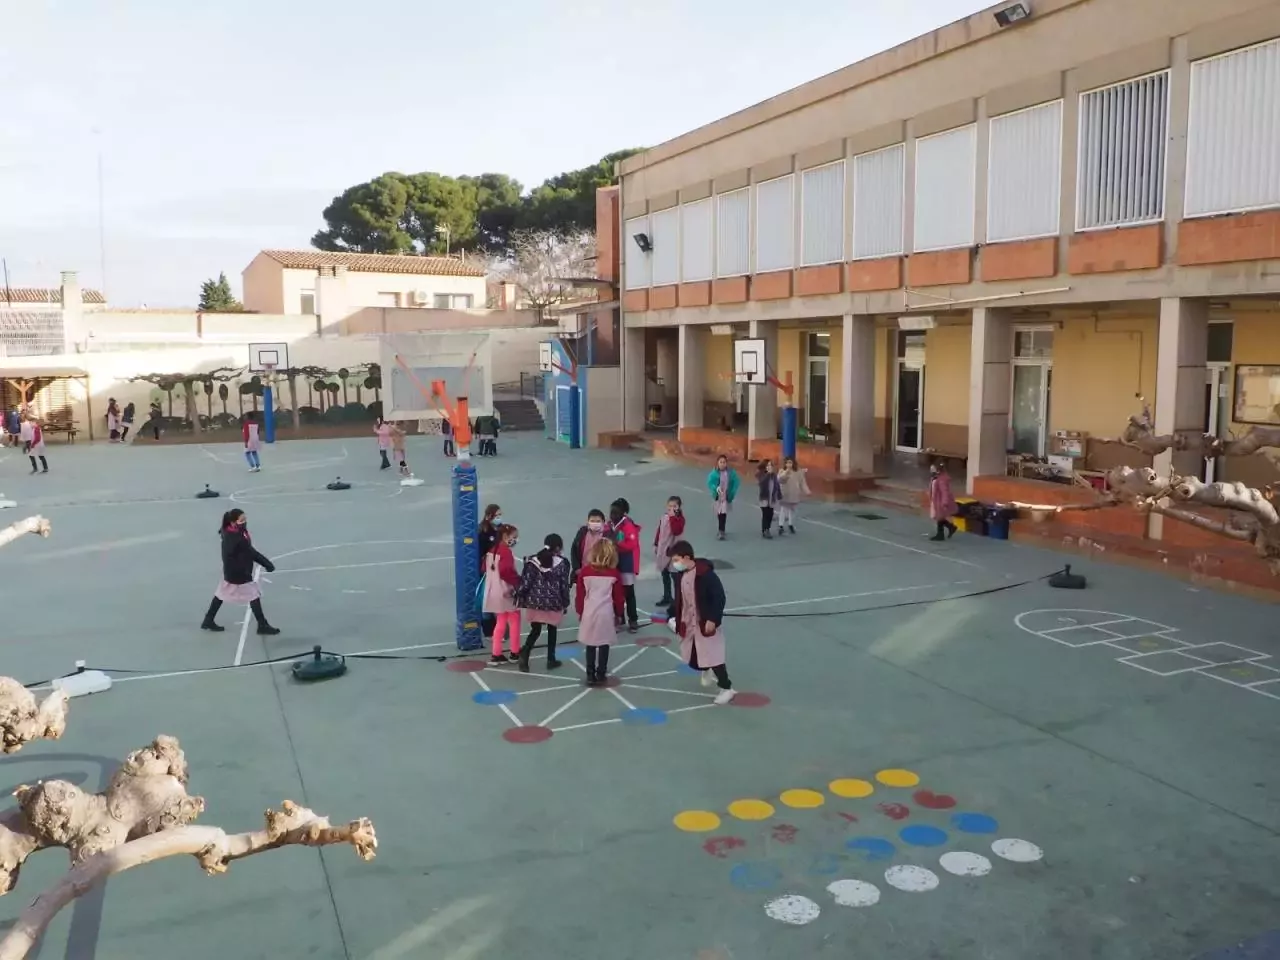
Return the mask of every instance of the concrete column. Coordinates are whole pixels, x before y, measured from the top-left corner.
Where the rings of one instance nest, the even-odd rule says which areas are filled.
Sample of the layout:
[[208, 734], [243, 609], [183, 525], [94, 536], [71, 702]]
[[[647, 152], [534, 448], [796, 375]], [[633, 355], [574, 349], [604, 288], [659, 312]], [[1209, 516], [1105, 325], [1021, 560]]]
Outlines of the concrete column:
[[966, 491], [973, 493], [975, 477], [987, 475], [1005, 476], [1010, 407], [1012, 335], [1007, 313], [993, 308], [977, 308], [972, 311], [971, 356]]
[[842, 473], [857, 473], [869, 475], [874, 474], [874, 445], [875, 328], [873, 316], [848, 314], [843, 316], [841, 350], [842, 370], [840, 387], [842, 408], [840, 430], [840, 469]]
[[679, 362], [678, 419], [679, 429], [700, 427], [704, 425], [704, 401], [705, 345], [708, 331], [705, 326], [683, 324], [679, 326], [678, 357]]
[[622, 347], [621, 362], [623, 371], [622, 384], [622, 430], [642, 431], [645, 427], [646, 379], [646, 331], [644, 327], [624, 328], [622, 332]]
[[[1204, 432], [1207, 343], [1209, 309], [1208, 300], [1197, 301], [1179, 298], [1165, 298], [1160, 301], [1160, 318], [1157, 355], [1156, 394], [1153, 407], [1154, 427], [1157, 434], [1188, 434], [1199, 436]], [[1198, 477], [1202, 466], [1200, 457], [1194, 452], [1167, 451], [1154, 458], [1153, 467], [1159, 476], [1168, 476], [1171, 471], [1180, 475]], [[1152, 514], [1149, 520], [1149, 537], [1161, 539], [1163, 518]]]
[[[777, 439], [779, 424], [778, 402], [780, 393], [773, 385], [746, 386], [748, 406], [748, 439]], [[765, 340], [765, 357], [770, 369], [777, 375], [778, 339], [778, 321], [762, 320], [751, 320], [749, 324], [748, 337]]]

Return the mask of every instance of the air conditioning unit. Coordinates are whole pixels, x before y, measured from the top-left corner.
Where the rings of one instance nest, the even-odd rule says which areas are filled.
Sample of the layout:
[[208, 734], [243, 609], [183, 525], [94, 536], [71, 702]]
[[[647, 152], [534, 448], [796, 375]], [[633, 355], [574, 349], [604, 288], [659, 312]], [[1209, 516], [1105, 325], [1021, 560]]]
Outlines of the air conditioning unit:
[[423, 306], [429, 303], [430, 298], [428, 292], [423, 290], [417, 290], [413, 292], [412, 297], [413, 303], [418, 306]]
[[587, 328], [588, 314], [583, 313], [561, 315], [558, 320], [561, 336], [579, 337], [586, 333]]

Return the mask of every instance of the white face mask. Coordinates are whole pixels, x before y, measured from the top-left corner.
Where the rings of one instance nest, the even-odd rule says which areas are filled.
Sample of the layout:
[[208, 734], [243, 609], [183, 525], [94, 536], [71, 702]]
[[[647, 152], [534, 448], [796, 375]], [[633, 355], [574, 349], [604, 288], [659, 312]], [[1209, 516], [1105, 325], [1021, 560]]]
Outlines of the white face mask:
[[593, 532], [600, 532], [603, 528], [603, 523], [600, 521], [589, 521], [587, 525], [589, 530]]
[[683, 561], [677, 561], [673, 560], [670, 564], [671, 570], [675, 572], [685, 572], [689, 569], [689, 565]]

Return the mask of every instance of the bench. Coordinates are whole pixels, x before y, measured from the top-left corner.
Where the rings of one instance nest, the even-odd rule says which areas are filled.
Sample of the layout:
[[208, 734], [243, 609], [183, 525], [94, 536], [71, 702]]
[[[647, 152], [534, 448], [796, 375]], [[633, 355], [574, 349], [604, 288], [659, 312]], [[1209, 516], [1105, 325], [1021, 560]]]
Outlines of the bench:
[[42, 425], [43, 433], [54, 434], [60, 433], [65, 434], [67, 443], [74, 443], [76, 435], [79, 431], [75, 421], [68, 418], [51, 418]]

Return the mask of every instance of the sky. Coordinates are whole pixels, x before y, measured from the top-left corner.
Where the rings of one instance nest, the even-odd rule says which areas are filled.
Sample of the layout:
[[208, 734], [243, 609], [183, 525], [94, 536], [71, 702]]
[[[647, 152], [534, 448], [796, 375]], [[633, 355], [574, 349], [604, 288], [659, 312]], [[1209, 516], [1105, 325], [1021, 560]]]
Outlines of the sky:
[[916, 0], [912, 4], [822, 0], [502, 0], [485, 4], [388, 0], [367, 4], [321, 0], [300, 4], [274, 0], [127, 0], [0, 0], [0, 248], [13, 286], [58, 286], [60, 270], [78, 270], [82, 286], [104, 289], [114, 306], [193, 307], [202, 281], [224, 271], [237, 291], [244, 266], [263, 248], [307, 248], [329, 201], [347, 187], [385, 172], [508, 173], [529, 187], [623, 147], [651, 146], [981, 9], [981, 0]]

